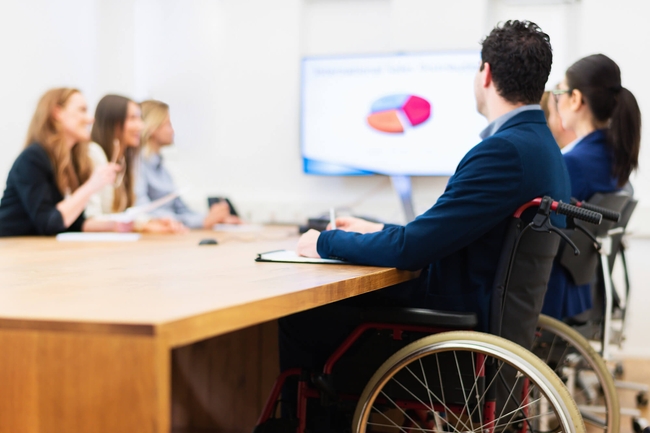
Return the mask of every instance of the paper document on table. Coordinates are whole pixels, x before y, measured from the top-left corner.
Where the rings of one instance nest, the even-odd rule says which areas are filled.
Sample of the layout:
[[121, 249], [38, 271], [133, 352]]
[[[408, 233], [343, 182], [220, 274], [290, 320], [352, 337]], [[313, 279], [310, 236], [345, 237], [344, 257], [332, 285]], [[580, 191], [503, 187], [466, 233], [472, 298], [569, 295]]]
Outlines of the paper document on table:
[[149, 213], [180, 196], [180, 192], [173, 192], [151, 202], [143, 205], [131, 207], [120, 213], [114, 213], [102, 216], [101, 219], [127, 223], [135, 220], [137, 216]]
[[103, 232], [68, 232], [64, 233], [61, 233], [56, 236], [56, 241], [75, 241], [98, 242], [130, 242], [139, 240], [141, 236], [137, 233], [125, 233]]
[[259, 262], [273, 262], [296, 263], [305, 263], [328, 264], [349, 264], [349, 262], [340, 260], [319, 258], [311, 258], [300, 256], [294, 251], [290, 250], [278, 250], [258, 254], [258, 256], [255, 260]]

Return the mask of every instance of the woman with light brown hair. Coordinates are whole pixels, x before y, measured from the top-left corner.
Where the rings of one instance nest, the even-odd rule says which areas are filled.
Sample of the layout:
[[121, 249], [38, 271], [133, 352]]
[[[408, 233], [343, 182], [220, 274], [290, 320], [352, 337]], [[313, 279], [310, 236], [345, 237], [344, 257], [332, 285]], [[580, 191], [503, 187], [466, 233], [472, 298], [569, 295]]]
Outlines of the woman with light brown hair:
[[[103, 220], [105, 215], [122, 212], [135, 205], [135, 172], [137, 168], [140, 139], [143, 124], [139, 105], [130, 99], [119, 95], [106, 95], [98, 103], [95, 113], [95, 120], [91, 133], [92, 141], [89, 146], [89, 154], [95, 169], [100, 169], [109, 164], [118, 164], [120, 168], [115, 183], [103, 188], [91, 198], [86, 209], [86, 214]], [[134, 229], [138, 231], [164, 233], [172, 233], [183, 232], [187, 230], [182, 224], [172, 219], [152, 219], [144, 215], [136, 219]]]
[[[142, 134], [142, 152], [136, 188], [137, 201], [138, 205], [143, 205], [177, 191], [169, 171], [164, 166], [161, 154], [161, 149], [172, 144], [174, 139], [174, 131], [170, 120], [169, 107], [166, 103], [154, 100], [147, 100], [140, 104], [142, 111], [144, 126]], [[154, 215], [165, 216], [179, 220], [188, 227], [211, 229], [215, 224], [224, 223], [237, 224], [242, 222], [236, 215], [232, 215], [229, 203], [225, 200], [212, 204], [207, 214], [196, 212], [189, 208], [181, 198], [177, 198], [154, 211]]]
[[114, 182], [119, 167], [115, 164], [109, 164], [93, 172], [92, 163], [88, 155], [89, 128], [94, 119], [88, 115], [86, 102], [83, 96], [76, 88], [56, 88], [45, 93], [39, 101], [28, 130], [25, 147], [14, 163], [9, 173], [4, 194], [0, 203], [0, 236], [51, 235], [66, 231], [109, 231], [122, 229], [124, 225], [109, 221], [99, 221], [85, 218], [84, 210], [91, 196], [105, 186]]

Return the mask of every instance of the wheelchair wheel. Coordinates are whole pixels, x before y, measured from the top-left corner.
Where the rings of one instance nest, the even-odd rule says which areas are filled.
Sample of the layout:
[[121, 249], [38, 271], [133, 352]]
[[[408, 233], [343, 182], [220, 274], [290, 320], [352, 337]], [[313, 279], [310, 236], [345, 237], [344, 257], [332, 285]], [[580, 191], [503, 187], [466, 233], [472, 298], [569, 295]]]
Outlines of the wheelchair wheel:
[[606, 433], [618, 433], [620, 428], [620, 410], [618, 396], [613, 378], [601, 356], [596, 352], [585, 338], [575, 330], [561, 321], [544, 315], [540, 315], [532, 351], [549, 365], [566, 384], [582, 415], [585, 422]]
[[428, 432], [477, 432], [486, 433], [543, 432], [584, 433], [585, 429], [580, 413], [563, 383], [543, 361], [522, 347], [502, 338], [487, 334], [468, 331], [454, 331], [429, 336], [412, 343], [394, 354], [375, 373], [363, 391], [355, 412], [352, 431], [360, 433], [399, 432], [403, 433]]

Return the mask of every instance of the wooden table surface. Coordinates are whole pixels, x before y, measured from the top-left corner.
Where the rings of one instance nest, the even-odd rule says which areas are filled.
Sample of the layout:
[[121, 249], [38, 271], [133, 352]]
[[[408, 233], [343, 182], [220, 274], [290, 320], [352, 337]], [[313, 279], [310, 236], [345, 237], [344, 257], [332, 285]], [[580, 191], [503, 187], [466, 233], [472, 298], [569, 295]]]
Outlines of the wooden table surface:
[[[254, 261], [258, 253], [283, 248], [294, 249], [298, 238], [296, 227], [283, 226], [240, 232], [221, 232], [199, 231], [184, 235], [145, 235], [138, 242], [59, 242], [52, 238], [0, 238], [0, 328], [19, 328], [145, 334], [164, 334], [171, 345], [175, 346], [231, 331], [403, 281], [412, 277], [412, 273], [393, 269], [347, 265], [327, 265], [260, 263]], [[216, 238], [219, 245], [197, 245], [202, 238]]]

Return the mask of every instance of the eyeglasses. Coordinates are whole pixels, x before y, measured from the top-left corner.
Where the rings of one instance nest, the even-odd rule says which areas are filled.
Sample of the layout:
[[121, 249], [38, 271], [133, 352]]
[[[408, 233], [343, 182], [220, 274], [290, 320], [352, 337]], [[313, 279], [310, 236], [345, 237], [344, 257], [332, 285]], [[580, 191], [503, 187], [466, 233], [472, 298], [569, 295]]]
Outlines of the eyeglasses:
[[555, 89], [551, 90], [552, 95], [553, 94], [556, 105], [557, 104], [559, 100], [559, 97], [563, 94], [571, 93], [574, 90], [570, 89]]

